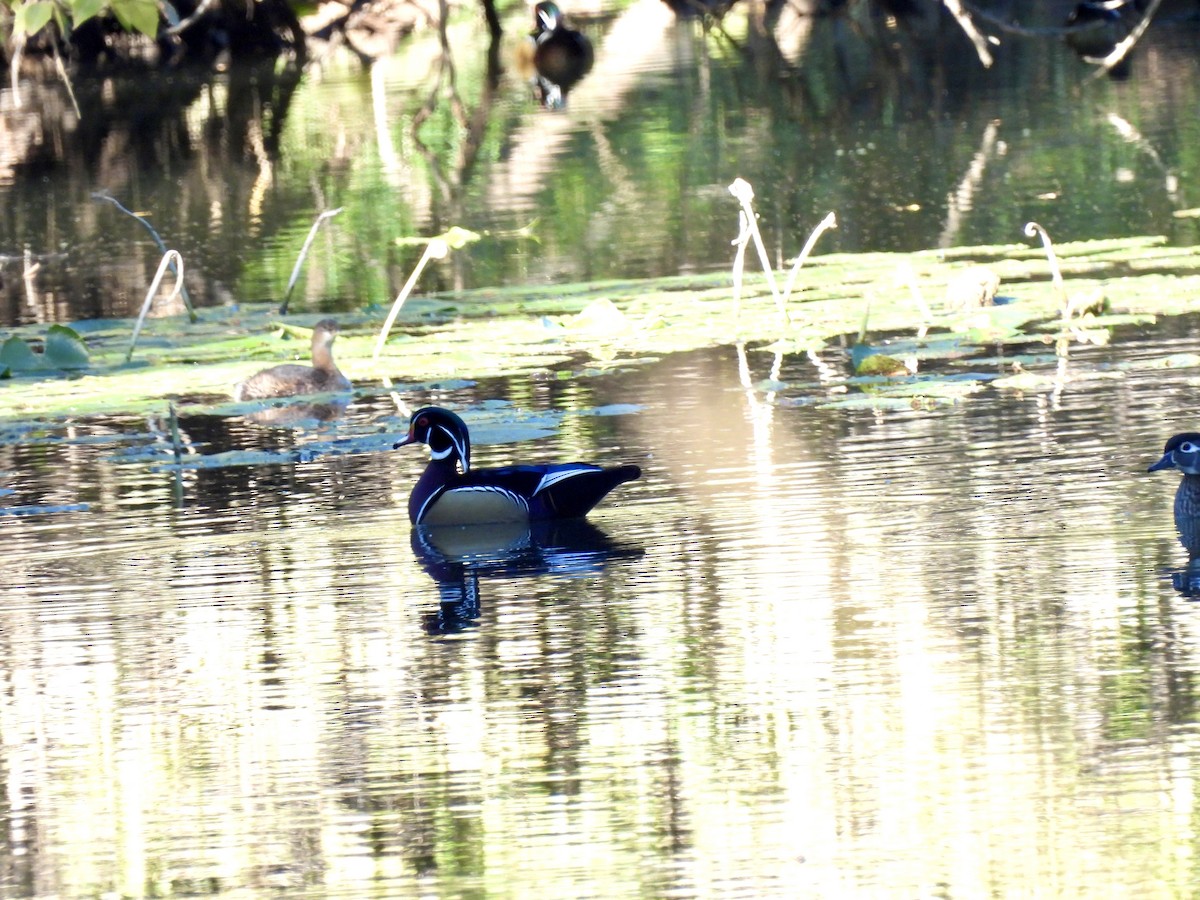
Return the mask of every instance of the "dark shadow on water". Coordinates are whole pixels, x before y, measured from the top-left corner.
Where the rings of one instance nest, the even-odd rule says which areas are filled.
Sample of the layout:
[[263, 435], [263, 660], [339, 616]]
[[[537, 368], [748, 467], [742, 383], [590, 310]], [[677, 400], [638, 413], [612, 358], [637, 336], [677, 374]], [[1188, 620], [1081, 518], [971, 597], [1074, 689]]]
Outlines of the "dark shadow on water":
[[583, 518], [563, 521], [528, 523], [504, 523], [476, 526], [414, 527], [410, 533], [413, 551], [425, 572], [437, 583], [439, 592], [438, 608], [422, 617], [427, 634], [455, 634], [477, 626], [481, 611], [480, 579], [493, 578], [507, 579], [542, 576], [575, 577], [600, 575], [610, 560], [616, 558], [640, 558], [645, 551], [640, 545], [614, 541], [607, 533]]

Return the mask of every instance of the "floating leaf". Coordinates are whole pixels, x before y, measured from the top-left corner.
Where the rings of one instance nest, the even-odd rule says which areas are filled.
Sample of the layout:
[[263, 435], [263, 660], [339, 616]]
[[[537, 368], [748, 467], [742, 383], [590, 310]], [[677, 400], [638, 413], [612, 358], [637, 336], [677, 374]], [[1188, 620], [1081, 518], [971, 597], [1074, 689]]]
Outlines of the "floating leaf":
[[28, 2], [17, 7], [13, 25], [14, 34], [21, 35], [34, 35], [44, 27], [50, 20], [53, 10], [53, 3], [44, 2]]
[[14, 335], [8, 338], [0, 347], [0, 366], [4, 366], [9, 372], [20, 372], [36, 370], [42, 367], [42, 360], [24, 340]]
[[927, 402], [923, 402], [921, 398], [862, 395], [857, 395], [839, 400], [818, 404], [816, 408], [825, 409], [888, 409], [899, 410], [926, 409], [935, 407], [952, 405], [955, 401], [951, 399], [938, 399], [932, 398]]
[[628, 318], [609, 298], [600, 298], [591, 303], [575, 316], [569, 318], [565, 324], [569, 328], [593, 334], [613, 335], [626, 331], [629, 327]]
[[909, 370], [903, 361], [881, 353], [874, 353], [863, 357], [855, 366], [856, 373], [860, 375], [880, 375], [885, 376], [909, 374]]
[[640, 404], [616, 403], [602, 406], [590, 410], [584, 409], [575, 411], [575, 414], [581, 416], [611, 416], [633, 414], [640, 412], [643, 408]]
[[[1117, 364], [1117, 368], [1134, 370], [1149, 369], [1166, 369], [1200, 367], [1200, 354], [1183, 352], [1157, 358], [1144, 360], [1134, 360]], [[0, 361], [4, 358], [0, 352]]]
[[157, 33], [159, 22], [159, 9], [155, 0], [111, 0], [111, 7], [119, 22], [128, 30], [136, 30], [149, 37], [154, 38]]
[[56, 324], [49, 327], [45, 341], [43, 360], [46, 366], [61, 369], [74, 369], [87, 368], [89, 364], [89, 354], [86, 346], [78, 334], [72, 329], [66, 326]]

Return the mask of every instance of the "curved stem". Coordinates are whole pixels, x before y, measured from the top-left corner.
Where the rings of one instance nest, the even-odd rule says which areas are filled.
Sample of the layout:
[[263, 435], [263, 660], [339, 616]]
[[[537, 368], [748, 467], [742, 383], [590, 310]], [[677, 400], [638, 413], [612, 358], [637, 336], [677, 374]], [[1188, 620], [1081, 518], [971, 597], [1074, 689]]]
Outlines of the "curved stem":
[[784, 322], [790, 324], [791, 321], [776, 284], [772, 267], [757, 224], [757, 219], [752, 206], [754, 195], [753, 189], [749, 183], [739, 177], [729, 186], [729, 191], [740, 203], [745, 216], [745, 223], [753, 240], [773, 298]]
[[183, 258], [176, 250], [167, 250], [164, 254], [148, 291], [132, 334], [131, 341], [126, 357], [126, 362], [131, 361], [140, 331], [168, 267], [176, 274], [176, 281], [172, 292], [168, 298], [168, 302], [181, 294], [183, 287]]
[[411, 292], [424, 267], [431, 258], [443, 258], [449, 253], [449, 246], [443, 239], [435, 238], [428, 242], [424, 253], [405, 284], [397, 296], [381, 330], [374, 349], [373, 359], [377, 362], [388, 335], [407, 297]]
[[1054, 286], [1059, 295], [1064, 322], [1069, 316], [1070, 308], [1065, 285], [1051, 240], [1045, 229], [1037, 223], [1031, 221], [1024, 226], [1024, 234], [1029, 238], [1037, 237], [1041, 239], [1050, 269]]
[[[153, 238], [161, 253], [165, 255], [170, 252], [161, 237], [150, 223], [143, 217], [129, 210], [113, 197], [104, 192], [93, 192], [91, 196], [94, 200], [110, 202], [122, 212], [132, 217], [144, 226]], [[194, 323], [198, 321], [198, 317], [193, 308], [186, 288], [183, 284], [180, 272], [176, 270], [178, 291], [188, 312], [190, 322]], [[182, 260], [177, 252], [175, 256]]]
[[294, 286], [297, 281], [304, 261], [319, 228], [323, 221], [342, 212], [344, 207], [322, 212], [314, 222], [298, 256], [290, 277], [283, 300], [279, 309], [280, 314], [286, 314]]
[[782, 293], [782, 298], [784, 305], [789, 300], [797, 274], [810, 254], [816, 242], [825, 230], [837, 227], [836, 213], [830, 212], [814, 229], [796, 259], [785, 283]]

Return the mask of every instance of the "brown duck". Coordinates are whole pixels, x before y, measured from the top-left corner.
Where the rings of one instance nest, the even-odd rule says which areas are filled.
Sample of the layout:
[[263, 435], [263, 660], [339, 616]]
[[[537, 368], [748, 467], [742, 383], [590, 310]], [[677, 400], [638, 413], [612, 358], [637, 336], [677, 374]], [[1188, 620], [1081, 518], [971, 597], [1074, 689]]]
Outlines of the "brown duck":
[[234, 388], [233, 395], [237, 401], [285, 397], [320, 393], [349, 391], [353, 388], [350, 380], [338, 369], [334, 361], [331, 348], [338, 331], [338, 324], [330, 318], [317, 322], [313, 329], [311, 354], [312, 366], [293, 364], [282, 364], [261, 371], [238, 383]]

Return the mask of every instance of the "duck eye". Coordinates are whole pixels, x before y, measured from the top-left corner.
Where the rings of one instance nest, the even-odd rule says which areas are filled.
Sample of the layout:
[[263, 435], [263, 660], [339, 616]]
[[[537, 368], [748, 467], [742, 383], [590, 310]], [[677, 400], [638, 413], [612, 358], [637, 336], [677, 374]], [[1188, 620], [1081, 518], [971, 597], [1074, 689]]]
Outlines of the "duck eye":
[[1178, 448], [1180, 452], [1187, 453], [1195, 453], [1199, 449], [1196, 444], [1189, 441], [1185, 441]]

